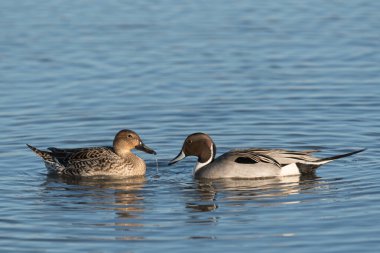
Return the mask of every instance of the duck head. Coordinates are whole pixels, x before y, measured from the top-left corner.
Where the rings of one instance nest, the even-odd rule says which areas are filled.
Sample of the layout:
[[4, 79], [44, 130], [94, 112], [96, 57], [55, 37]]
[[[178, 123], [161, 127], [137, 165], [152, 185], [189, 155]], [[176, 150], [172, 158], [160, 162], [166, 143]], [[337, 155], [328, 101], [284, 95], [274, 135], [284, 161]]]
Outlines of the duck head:
[[125, 129], [120, 131], [116, 134], [116, 135], [113, 142], [113, 147], [116, 154], [122, 157], [129, 153], [132, 149], [136, 149], [147, 153], [156, 155], [156, 152], [152, 149], [145, 145], [138, 134], [131, 130]]
[[216, 152], [216, 148], [214, 143], [212, 139], [207, 134], [201, 133], [193, 133], [186, 138], [184, 142], [181, 150], [179, 154], [173, 159], [169, 163], [169, 166], [183, 159], [188, 156], [194, 156], [198, 157], [198, 162], [197, 167], [206, 165], [214, 160]]

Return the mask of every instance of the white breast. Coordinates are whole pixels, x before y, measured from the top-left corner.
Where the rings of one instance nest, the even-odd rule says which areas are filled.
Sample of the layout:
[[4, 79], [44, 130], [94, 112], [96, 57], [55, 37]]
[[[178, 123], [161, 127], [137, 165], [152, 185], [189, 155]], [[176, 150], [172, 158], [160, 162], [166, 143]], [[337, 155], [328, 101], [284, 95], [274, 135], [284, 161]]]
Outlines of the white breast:
[[300, 173], [299, 169], [296, 163], [293, 163], [289, 164], [281, 168], [280, 175], [281, 176], [286, 176], [299, 175]]

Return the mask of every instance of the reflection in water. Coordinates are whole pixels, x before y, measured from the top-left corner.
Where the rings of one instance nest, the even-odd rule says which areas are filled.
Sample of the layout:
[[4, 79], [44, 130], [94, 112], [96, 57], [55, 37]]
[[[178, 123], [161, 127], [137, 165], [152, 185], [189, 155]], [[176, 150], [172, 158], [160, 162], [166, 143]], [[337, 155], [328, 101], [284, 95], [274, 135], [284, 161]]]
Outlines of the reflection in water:
[[[49, 194], [53, 194], [53, 199], [57, 196], [57, 201], [64, 199], [72, 202], [69, 204], [86, 205], [86, 208], [92, 208], [95, 210], [112, 210], [115, 214], [115, 219], [113, 223], [102, 223], [96, 222], [96, 226], [111, 226], [118, 230], [127, 231], [132, 227], [142, 227], [143, 223], [137, 222], [140, 218], [140, 215], [144, 210], [143, 196], [141, 192], [145, 185], [146, 181], [145, 177], [125, 178], [122, 179], [118, 178], [101, 177], [83, 178], [73, 178], [47, 175], [45, 191]], [[127, 236], [117, 239], [134, 240], [144, 239], [134, 236]], [[53, 200], [50, 198], [49, 201]]]
[[[146, 240], [150, 236], [145, 231], [151, 231], [151, 224], [144, 221], [151, 206], [144, 200], [149, 197], [155, 185], [146, 186], [146, 177], [138, 178], [119, 179], [107, 178], [67, 178], [48, 175], [44, 189], [43, 201], [48, 202], [49, 206], [54, 206], [56, 211], [64, 213], [65, 219], [83, 227], [97, 227], [105, 230], [104, 236], [108, 235], [110, 229], [116, 233], [111, 236], [117, 240]], [[177, 190], [177, 185], [186, 186], [181, 188], [185, 201], [179, 204], [182, 209], [184, 203], [188, 214], [181, 219], [171, 220], [172, 216], [163, 218], [170, 220], [170, 224], [175, 227], [182, 226], [184, 222], [193, 226], [210, 227], [220, 226], [222, 218], [231, 215], [236, 222], [241, 222], [234, 215], [235, 210], [240, 210], [244, 207], [260, 206], [282, 205], [298, 203], [303, 198], [282, 198], [302, 193], [312, 192], [315, 188], [325, 185], [326, 182], [319, 180], [316, 176], [306, 178], [294, 177], [275, 178], [262, 180], [190, 180], [184, 184], [172, 184], [167, 190], [172, 191]], [[188, 234], [188, 239], [217, 239], [217, 236], [210, 235], [204, 230], [195, 229]], [[176, 201], [172, 202], [166, 198], [166, 193], [162, 200], [172, 204], [175, 210]], [[159, 180], [161, 186], [166, 180]], [[78, 212], [82, 216], [77, 217]]]
[[[301, 193], [303, 191], [309, 190], [318, 186], [322, 183], [315, 175], [310, 175], [306, 176], [302, 176], [282, 177], [266, 179], [254, 180], [230, 179], [212, 180], [201, 179], [196, 182], [196, 194], [191, 198], [196, 200], [186, 204], [186, 207], [196, 211], [206, 212], [214, 210], [218, 208], [218, 202], [222, 202], [226, 204], [244, 205], [248, 201], [256, 200], [257, 201], [269, 198], [274, 198], [297, 194]], [[282, 202], [282, 204], [289, 204], [291, 203]]]

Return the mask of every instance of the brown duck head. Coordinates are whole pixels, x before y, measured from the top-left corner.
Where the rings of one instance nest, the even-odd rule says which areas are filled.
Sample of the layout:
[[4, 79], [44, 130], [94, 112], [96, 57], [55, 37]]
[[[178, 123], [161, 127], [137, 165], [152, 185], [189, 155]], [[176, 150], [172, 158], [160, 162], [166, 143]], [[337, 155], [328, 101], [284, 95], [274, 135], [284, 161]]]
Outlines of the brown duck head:
[[124, 130], [119, 131], [116, 135], [113, 142], [113, 146], [115, 153], [122, 157], [129, 153], [132, 149], [136, 149], [147, 153], [156, 155], [155, 151], [144, 144], [139, 135], [135, 132], [131, 130], [126, 129], [122, 129]]
[[168, 163], [171, 165], [183, 159], [188, 156], [194, 156], [198, 157], [198, 162], [202, 163], [206, 163], [207, 161], [214, 160], [216, 152], [216, 148], [214, 143], [212, 139], [207, 134], [203, 133], [193, 133], [186, 138], [183, 144], [182, 149], [178, 155]]

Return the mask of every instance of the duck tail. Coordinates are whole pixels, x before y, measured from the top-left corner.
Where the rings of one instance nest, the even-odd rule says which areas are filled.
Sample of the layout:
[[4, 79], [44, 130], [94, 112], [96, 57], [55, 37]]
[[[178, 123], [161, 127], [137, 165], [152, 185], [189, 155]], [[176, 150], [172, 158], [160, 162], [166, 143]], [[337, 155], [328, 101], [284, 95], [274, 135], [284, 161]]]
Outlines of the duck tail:
[[321, 159], [316, 162], [320, 164], [321, 164], [321, 165], [332, 161], [335, 160], [346, 157], [362, 152], [366, 150], [364, 147], [363, 149], [357, 150], [351, 152], [338, 155], [330, 157], [324, 158]]
[[33, 146], [28, 144], [26, 144], [30, 149], [44, 160], [47, 161], [51, 162], [53, 161], [53, 157], [51, 152], [45, 151], [40, 150]]
[[335, 160], [346, 157], [362, 152], [367, 149], [363, 148], [365, 149], [356, 150], [351, 152], [333, 156], [325, 158], [323, 158], [313, 162], [301, 163], [297, 163], [298, 166], [301, 173], [302, 174], [314, 174], [317, 168], [324, 164], [328, 163]]

